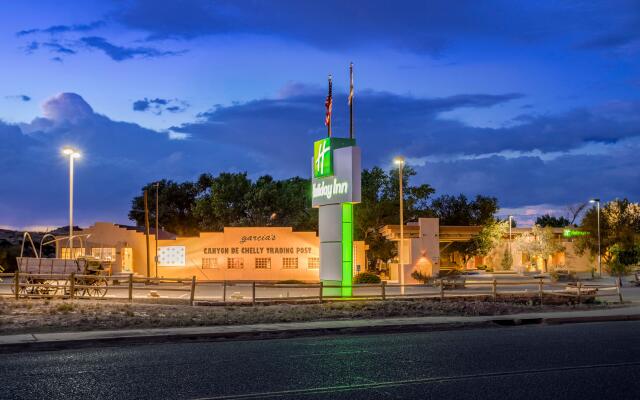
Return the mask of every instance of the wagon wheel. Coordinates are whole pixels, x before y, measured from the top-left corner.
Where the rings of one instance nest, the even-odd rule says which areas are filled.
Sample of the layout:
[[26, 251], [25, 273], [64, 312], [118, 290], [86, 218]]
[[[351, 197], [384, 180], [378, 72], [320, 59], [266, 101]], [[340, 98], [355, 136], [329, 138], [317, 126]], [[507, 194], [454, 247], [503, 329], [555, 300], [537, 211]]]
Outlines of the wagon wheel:
[[[20, 278], [20, 282], [19, 291], [18, 290], [19, 295], [24, 295], [28, 293], [28, 290], [26, 286], [22, 286], [22, 285], [32, 283], [30, 278], [28, 279]], [[15, 295], [15, 284], [11, 284], [11, 293]]]
[[42, 283], [44, 284], [53, 286], [54, 287], [42, 286], [37, 288], [39, 294], [47, 295], [51, 295], [53, 296], [57, 294], [59, 289], [57, 286], [59, 281], [55, 280], [43, 280]]
[[106, 278], [96, 278], [90, 283], [91, 287], [86, 289], [88, 295], [92, 297], [105, 297], [107, 290], [107, 286], [108, 284]]

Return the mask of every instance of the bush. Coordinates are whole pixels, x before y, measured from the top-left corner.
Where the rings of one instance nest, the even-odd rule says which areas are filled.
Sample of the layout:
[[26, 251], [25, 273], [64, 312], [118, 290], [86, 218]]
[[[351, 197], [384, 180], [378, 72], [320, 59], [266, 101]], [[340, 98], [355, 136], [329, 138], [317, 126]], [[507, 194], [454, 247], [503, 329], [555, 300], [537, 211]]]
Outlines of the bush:
[[380, 277], [377, 275], [373, 273], [369, 272], [363, 272], [358, 274], [354, 276], [353, 283], [356, 284], [373, 284], [380, 283], [381, 281]]
[[429, 284], [432, 282], [433, 278], [429, 275], [424, 274], [419, 271], [420, 270], [416, 270], [411, 273], [411, 277], [417, 281], [421, 282], [425, 284]]

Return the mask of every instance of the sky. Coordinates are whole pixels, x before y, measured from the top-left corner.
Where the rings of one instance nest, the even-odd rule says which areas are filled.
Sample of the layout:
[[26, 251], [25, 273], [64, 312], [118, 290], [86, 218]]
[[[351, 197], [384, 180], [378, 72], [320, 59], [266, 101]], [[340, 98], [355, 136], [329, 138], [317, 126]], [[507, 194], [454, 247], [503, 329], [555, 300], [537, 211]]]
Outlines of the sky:
[[604, 201], [624, 197], [637, 202], [640, 194], [640, 4], [637, 0], [578, 1], [379, 1], [214, 1], [196, 0], [0, 1], [0, 227], [31, 228], [67, 225], [68, 207], [68, 162], [59, 150], [69, 144], [84, 154], [75, 164], [75, 221], [83, 227], [99, 220], [126, 223], [131, 200], [144, 184], [160, 179], [193, 180], [203, 172], [246, 171], [253, 178], [266, 174], [279, 178], [308, 175], [313, 141], [325, 137], [324, 108], [328, 73], [334, 75], [334, 136], [348, 136], [348, 64], [354, 62], [356, 139], [363, 152], [363, 167], [391, 167], [393, 157], [402, 154], [417, 172], [412, 182], [432, 184], [437, 194], [496, 195], [503, 215], [512, 214], [524, 226], [541, 214], [565, 215], [568, 207], [597, 196]]

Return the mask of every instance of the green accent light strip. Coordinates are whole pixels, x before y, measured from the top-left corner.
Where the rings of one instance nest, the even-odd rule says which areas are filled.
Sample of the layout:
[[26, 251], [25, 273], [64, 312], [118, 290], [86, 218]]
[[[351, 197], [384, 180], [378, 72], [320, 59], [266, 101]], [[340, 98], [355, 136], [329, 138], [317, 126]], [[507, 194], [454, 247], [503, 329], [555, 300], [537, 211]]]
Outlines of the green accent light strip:
[[352, 293], [353, 257], [353, 234], [354, 230], [353, 223], [353, 204], [349, 203], [343, 203], [342, 206], [342, 286], [348, 286], [342, 288], [342, 297], [351, 297]]

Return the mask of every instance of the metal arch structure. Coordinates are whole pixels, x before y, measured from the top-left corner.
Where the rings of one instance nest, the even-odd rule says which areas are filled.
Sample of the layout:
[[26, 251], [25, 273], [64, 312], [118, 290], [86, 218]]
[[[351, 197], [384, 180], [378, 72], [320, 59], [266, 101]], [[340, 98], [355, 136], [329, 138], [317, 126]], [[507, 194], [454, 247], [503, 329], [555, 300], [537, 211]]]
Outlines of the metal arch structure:
[[[70, 240], [69, 236], [65, 236], [60, 238], [56, 238], [53, 234], [47, 232], [42, 238], [40, 244], [40, 257], [42, 257], [42, 250], [43, 246], [47, 245], [61, 241], [67, 240], [68, 241]], [[85, 243], [82, 238], [88, 239], [92, 234], [78, 234], [71, 237], [74, 239], [79, 239], [80, 243], [80, 248], [85, 248]], [[51, 236], [53, 239], [44, 243], [45, 238]]]
[[24, 244], [25, 244], [27, 237], [31, 245], [33, 251], [36, 257], [37, 258], [41, 258], [40, 257], [33, 241], [30, 233], [28, 232], [24, 232], [23, 237], [22, 243], [21, 245], [20, 258], [22, 258], [24, 253]]

